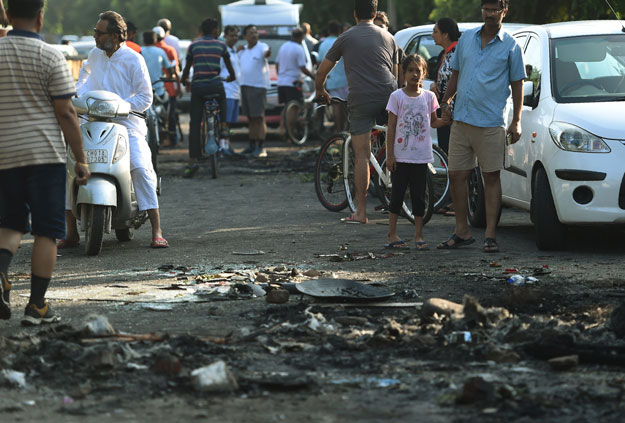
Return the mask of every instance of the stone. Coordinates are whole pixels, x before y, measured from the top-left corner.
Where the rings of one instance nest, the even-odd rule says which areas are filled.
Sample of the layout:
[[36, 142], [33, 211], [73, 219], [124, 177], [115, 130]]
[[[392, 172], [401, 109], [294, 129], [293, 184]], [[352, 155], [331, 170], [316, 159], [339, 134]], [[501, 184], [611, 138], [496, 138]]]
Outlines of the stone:
[[492, 347], [484, 357], [486, 360], [493, 361], [497, 363], [518, 363], [521, 359], [519, 354], [511, 350], [494, 347]]
[[622, 304], [614, 310], [611, 316], [610, 323], [610, 329], [615, 333], [617, 337], [621, 338], [625, 337], [625, 304]]
[[579, 355], [571, 355], [569, 356], [564, 356], [551, 359], [548, 362], [551, 367], [553, 371], [568, 371], [576, 368], [579, 363]]
[[465, 383], [462, 392], [456, 399], [456, 403], [461, 404], [470, 404], [480, 402], [488, 402], [494, 400], [495, 396], [495, 384], [486, 380], [479, 376], [469, 378]]
[[260, 273], [256, 275], [256, 282], [261, 283], [265, 283], [269, 281], [269, 278], [264, 274]]
[[279, 289], [272, 289], [267, 292], [266, 299], [267, 303], [274, 304], [284, 304], [288, 302], [290, 296], [289, 292], [285, 289], [277, 288]]
[[430, 298], [423, 304], [422, 311], [423, 316], [432, 316], [435, 314], [441, 315], [445, 315], [453, 318], [458, 319], [463, 317], [463, 306], [459, 304], [444, 299], [438, 298]]
[[165, 375], [170, 376], [175, 376], [179, 374], [181, 370], [181, 365], [180, 360], [176, 357], [169, 354], [158, 356], [155, 362], [153, 368], [156, 373]]

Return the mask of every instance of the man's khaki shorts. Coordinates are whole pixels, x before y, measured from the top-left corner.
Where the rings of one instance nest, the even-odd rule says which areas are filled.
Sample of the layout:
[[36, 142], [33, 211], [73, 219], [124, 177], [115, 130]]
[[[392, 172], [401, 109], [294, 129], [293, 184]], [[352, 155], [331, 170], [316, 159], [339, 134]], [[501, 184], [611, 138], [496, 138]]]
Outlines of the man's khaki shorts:
[[482, 172], [486, 173], [495, 172], [504, 169], [505, 151], [505, 127], [491, 127], [485, 128], [473, 126], [462, 122], [454, 121], [451, 128], [448, 159], [449, 170], [454, 171], [472, 170], [479, 162]]

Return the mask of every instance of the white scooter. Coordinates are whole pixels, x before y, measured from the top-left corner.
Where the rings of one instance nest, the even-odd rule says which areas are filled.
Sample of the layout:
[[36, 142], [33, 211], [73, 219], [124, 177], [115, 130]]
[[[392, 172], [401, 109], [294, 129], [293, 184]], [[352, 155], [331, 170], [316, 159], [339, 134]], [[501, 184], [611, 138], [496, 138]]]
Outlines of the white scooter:
[[79, 116], [87, 119], [80, 127], [87, 162], [91, 176], [88, 185], [76, 185], [74, 168], [75, 158], [68, 148], [68, 190], [73, 215], [80, 221], [79, 230], [85, 232], [85, 250], [87, 255], [97, 255], [101, 251], [104, 233], [109, 234], [113, 228], [119, 241], [130, 241], [134, 235], [134, 231], [148, 220], [147, 212], [139, 212], [130, 171], [129, 137], [126, 127], [113, 121], [117, 118], [123, 118], [132, 115], [145, 118], [143, 114], [131, 111], [128, 103], [115, 94], [107, 91], [96, 90], [87, 92], [72, 101]]

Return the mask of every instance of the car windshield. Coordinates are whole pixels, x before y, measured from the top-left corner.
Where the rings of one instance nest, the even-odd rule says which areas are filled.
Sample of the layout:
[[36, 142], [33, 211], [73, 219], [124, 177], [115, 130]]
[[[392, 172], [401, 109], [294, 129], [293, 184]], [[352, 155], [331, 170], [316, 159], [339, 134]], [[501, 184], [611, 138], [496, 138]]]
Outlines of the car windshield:
[[552, 73], [554, 96], [559, 103], [574, 103], [613, 101], [625, 101], [625, 34], [619, 35], [588, 36], [558, 39], [552, 40], [551, 55], [553, 71]]

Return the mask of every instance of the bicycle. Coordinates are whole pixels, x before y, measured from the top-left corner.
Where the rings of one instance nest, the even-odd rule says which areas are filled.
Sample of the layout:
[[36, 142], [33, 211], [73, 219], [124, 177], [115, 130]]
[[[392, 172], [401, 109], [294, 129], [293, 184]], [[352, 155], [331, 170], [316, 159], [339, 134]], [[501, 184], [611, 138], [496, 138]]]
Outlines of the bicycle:
[[[315, 170], [315, 190], [318, 198], [324, 207], [332, 211], [340, 211], [349, 206], [352, 212], [356, 212], [356, 206], [352, 195], [354, 191], [353, 172], [353, 152], [351, 146], [351, 136], [347, 133], [341, 133], [333, 136], [321, 147]], [[437, 145], [433, 145], [434, 163], [427, 164], [429, 171], [426, 177], [426, 190], [424, 223], [428, 222], [434, 212], [447, 205], [449, 198], [449, 180], [447, 168], [447, 156]], [[385, 146], [386, 136], [386, 126], [376, 125], [372, 133], [372, 151], [369, 159], [371, 178], [370, 190], [381, 200], [383, 207], [387, 208], [390, 201], [392, 185], [390, 175], [385, 166], [386, 156]], [[409, 194], [407, 191], [401, 214], [413, 223], [414, 219], [410, 206]], [[345, 102], [341, 99], [332, 98], [332, 102]]]
[[219, 94], [211, 94], [205, 96], [201, 126], [201, 134], [200, 138], [201, 146], [201, 161], [209, 161], [211, 168], [211, 175], [214, 180], [218, 177], [218, 159], [217, 155], [219, 147], [217, 136], [221, 127], [219, 99]]
[[[313, 91], [303, 102], [300, 100], [291, 100], [286, 103], [285, 108], [285, 126], [287, 135], [290, 141], [295, 144], [300, 145], [304, 144], [312, 133], [321, 139], [325, 139], [333, 134], [334, 128], [334, 119], [332, 113], [332, 108], [321, 108], [315, 107], [315, 91]], [[302, 91], [302, 83], [298, 83], [297, 88]]]

